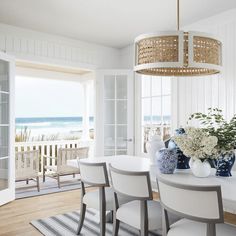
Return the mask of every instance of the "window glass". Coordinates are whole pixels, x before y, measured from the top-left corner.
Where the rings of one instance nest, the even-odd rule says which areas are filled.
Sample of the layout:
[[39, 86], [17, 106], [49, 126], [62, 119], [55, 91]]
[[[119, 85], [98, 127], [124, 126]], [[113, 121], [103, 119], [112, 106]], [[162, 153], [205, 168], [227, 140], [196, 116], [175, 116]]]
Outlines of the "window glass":
[[152, 135], [160, 135], [163, 140], [167, 140], [170, 136], [171, 114], [171, 78], [167, 77], [144, 76], [142, 78], [142, 109], [141, 117], [142, 115], [142, 152], [146, 153], [146, 144]]

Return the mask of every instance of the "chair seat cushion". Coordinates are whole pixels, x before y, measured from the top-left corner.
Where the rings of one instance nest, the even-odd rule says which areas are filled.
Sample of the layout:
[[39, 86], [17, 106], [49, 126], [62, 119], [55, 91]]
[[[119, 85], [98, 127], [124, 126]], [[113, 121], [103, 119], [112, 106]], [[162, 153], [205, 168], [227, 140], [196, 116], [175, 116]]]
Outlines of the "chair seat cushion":
[[[89, 192], [86, 193], [83, 198], [83, 203], [85, 203], [86, 204], [88, 208], [93, 208], [99, 210], [99, 191], [97, 188], [97, 190]], [[113, 189], [108, 187], [109, 188], [105, 188], [106, 204], [106, 210], [109, 211], [114, 209], [114, 194]], [[122, 197], [118, 197], [119, 203], [119, 204], [123, 204], [128, 202], [129, 200], [128, 198]]]
[[[202, 236], [206, 235], [207, 224], [189, 220], [185, 219], [181, 219], [183, 220], [180, 220], [170, 226], [170, 229], [167, 235], [170, 236]], [[236, 227], [233, 226], [228, 224], [216, 224], [216, 236], [236, 236]]]
[[61, 166], [59, 166], [57, 170], [58, 173], [61, 174], [71, 174], [75, 173], [78, 174], [80, 173], [80, 169], [78, 168], [65, 165]]
[[[117, 210], [117, 214], [116, 215], [117, 219], [135, 228], [140, 229], [141, 223], [141, 214], [140, 201], [136, 200], [127, 203], [123, 205]], [[161, 206], [159, 202], [155, 201], [149, 201], [147, 202], [148, 206], [148, 224], [149, 230], [161, 229], [162, 225], [162, 221]]]
[[80, 172], [79, 168], [67, 166], [63, 166], [57, 167], [59, 166], [55, 166], [51, 165], [53, 166], [44, 166], [44, 168], [52, 171], [58, 174], [71, 174], [76, 173], [74, 174], [79, 174]]
[[15, 180], [18, 181], [34, 178], [38, 177], [38, 173], [37, 172], [33, 173], [31, 173], [27, 174], [27, 172], [25, 173], [16, 173]]

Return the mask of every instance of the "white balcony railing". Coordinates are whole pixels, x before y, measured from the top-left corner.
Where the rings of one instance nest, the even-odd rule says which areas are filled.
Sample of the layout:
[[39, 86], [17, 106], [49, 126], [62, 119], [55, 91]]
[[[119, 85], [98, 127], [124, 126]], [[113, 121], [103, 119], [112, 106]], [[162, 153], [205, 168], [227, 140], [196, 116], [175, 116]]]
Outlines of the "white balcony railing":
[[[39, 162], [40, 164], [39, 168], [40, 174], [42, 173], [43, 169], [43, 155], [46, 155], [51, 156], [56, 158], [57, 157], [58, 149], [61, 148], [70, 148], [85, 147], [89, 147], [89, 156], [92, 156], [94, 153], [94, 140], [62, 140], [58, 141], [46, 141], [26, 142], [16, 142], [15, 145], [15, 150], [16, 152], [23, 151], [35, 150], [39, 150], [40, 154], [40, 158]], [[47, 165], [56, 165], [56, 164], [55, 160], [51, 160], [47, 159]]]

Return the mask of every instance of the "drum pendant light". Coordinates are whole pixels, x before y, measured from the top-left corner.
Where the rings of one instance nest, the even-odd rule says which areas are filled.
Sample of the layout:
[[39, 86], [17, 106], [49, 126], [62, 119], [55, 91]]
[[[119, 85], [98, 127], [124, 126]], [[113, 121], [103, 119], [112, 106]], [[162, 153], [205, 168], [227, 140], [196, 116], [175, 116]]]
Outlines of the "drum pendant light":
[[185, 32], [179, 30], [179, 0], [177, 0], [177, 31], [165, 32], [160, 32], [140, 35], [135, 40], [135, 62], [134, 71], [140, 74], [158, 76], [202, 76], [216, 74], [221, 72], [222, 64], [222, 43], [211, 35], [199, 32]]

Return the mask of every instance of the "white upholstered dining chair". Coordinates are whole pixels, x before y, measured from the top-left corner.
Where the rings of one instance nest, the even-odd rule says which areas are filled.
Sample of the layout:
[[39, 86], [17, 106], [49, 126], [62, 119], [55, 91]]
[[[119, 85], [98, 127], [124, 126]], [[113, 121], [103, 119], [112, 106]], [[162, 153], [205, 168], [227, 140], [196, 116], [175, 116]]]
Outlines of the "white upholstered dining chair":
[[[75, 176], [75, 174], [79, 174], [80, 172], [79, 168], [68, 166], [67, 163], [68, 160], [77, 159], [87, 158], [88, 157], [89, 147], [82, 147], [78, 148], [59, 148], [57, 158], [49, 156], [44, 155], [44, 159], [43, 178], [43, 182], [45, 182], [45, 178], [47, 171], [51, 172], [47, 176], [52, 177], [56, 176], [58, 183], [58, 187], [60, 188], [61, 187], [60, 176], [71, 175]], [[46, 162], [47, 159], [51, 160], [53, 159], [58, 163], [55, 165], [51, 165]]]
[[[81, 197], [80, 220], [78, 226], [77, 234], [79, 235], [82, 229], [86, 211], [86, 208], [94, 208], [100, 212], [100, 235], [105, 236], [106, 226], [106, 211], [113, 211], [113, 199], [114, 201], [113, 193], [113, 189], [109, 187], [109, 181], [106, 163], [91, 163], [79, 161], [79, 165], [81, 177]], [[91, 187], [96, 187], [97, 189], [92, 191], [86, 192], [85, 189], [85, 184]], [[127, 202], [127, 199], [123, 198], [119, 200], [123, 203]]]
[[[162, 179], [158, 177], [158, 185], [160, 196], [160, 201], [162, 205], [163, 209], [163, 223], [164, 227], [163, 236], [225, 236], [236, 236], [236, 227], [228, 224], [224, 224], [223, 203], [222, 205], [221, 186], [194, 186], [179, 184], [167, 181]], [[169, 224], [167, 210], [176, 214], [184, 218], [172, 224]]]
[[[153, 230], [162, 229], [161, 206], [159, 202], [153, 200], [152, 190], [150, 180], [149, 172], [133, 172], [121, 170], [115, 168], [110, 165], [109, 168], [112, 184], [114, 191], [114, 195], [115, 205], [113, 221], [113, 236], [117, 236], [118, 234], [120, 222], [123, 222], [139, 230], [142, 236], [147, 236], [149, 231]], [[117, 196], [123, 196], [128, 197], [133, 200], [131, 201], [122, 205], [121, 206]]]

